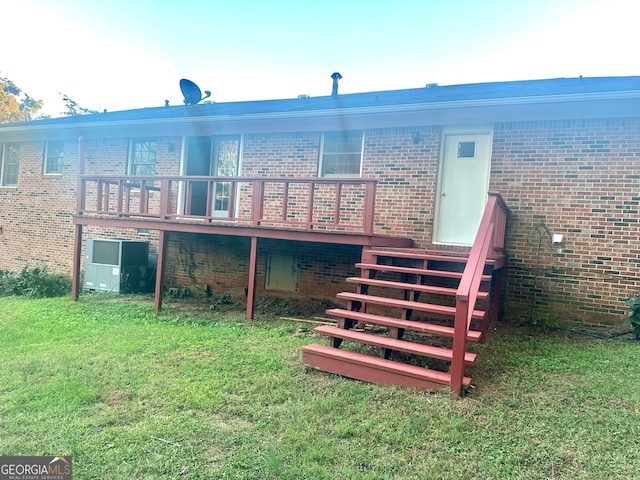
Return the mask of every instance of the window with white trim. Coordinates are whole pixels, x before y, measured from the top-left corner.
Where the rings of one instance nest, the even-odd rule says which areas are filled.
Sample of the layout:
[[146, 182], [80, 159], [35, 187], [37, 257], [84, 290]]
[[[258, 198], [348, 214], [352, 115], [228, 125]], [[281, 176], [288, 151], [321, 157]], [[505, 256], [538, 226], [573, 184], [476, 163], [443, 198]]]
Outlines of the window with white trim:
[[322, 145], [321, 164], [321, 176], [326, 177], [356, 177], [360, 176], [363, 153], [364, 137], [363, 131], [337, 131], [323, 133]]
[[14, 187], [18, 185], [19, 165], [19, 147], [15, 144], [0, 144], [0, 187]]
[[155, 175], [157, 172], [157, 142], [146, 140], [131, 140], [130, 153], [128, 167], [128, 175]]
[[46, 175], [57, 175], [62, 174], [63, 161], [64, 157], [64, 142], [60, 141], [50, 141], [45, 144], [43, 172]]

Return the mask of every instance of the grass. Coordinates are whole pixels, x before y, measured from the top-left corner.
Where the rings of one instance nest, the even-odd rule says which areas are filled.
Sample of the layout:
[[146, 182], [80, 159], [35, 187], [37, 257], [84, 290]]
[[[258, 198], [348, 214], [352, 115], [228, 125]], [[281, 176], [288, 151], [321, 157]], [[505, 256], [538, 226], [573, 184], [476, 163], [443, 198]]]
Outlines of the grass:
[[534, 335], [499, 324], [486, 345], [476, 346], [479, 362], [469, 372], [478, 388], [463, 400], [434, 393], [366, 384], [307, 369], [301, 362], [300, 346], [317, 341], [306, 325], [264, 318], [247, 325], [242, 314], [203, 313], [169, 309], [156, 317], [149, 302], [134, 305], [87, 295], [77, 304], [66, 298], [37, 300], [0, 298], [0, 455], [73, 455], [75, 479], [461, 479], [566, 479], [635, 478], [640, 470], [640, 363], [638, 357], [640, 344], [628, 341], [573, 338], [564, 333]]

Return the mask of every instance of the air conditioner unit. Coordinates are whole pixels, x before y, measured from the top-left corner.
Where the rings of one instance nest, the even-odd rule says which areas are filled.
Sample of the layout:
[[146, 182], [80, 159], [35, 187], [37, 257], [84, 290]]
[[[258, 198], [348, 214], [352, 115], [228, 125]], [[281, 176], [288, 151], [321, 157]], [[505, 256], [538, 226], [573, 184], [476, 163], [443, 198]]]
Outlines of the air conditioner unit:
[[86, 243], [86, 255], [83, 291], [88, 292], [111, 292], [128, 293], [146, 291], [152, 282], [150, 277], [155, 273], [155, 265], [150, 265], [152, 256], [149, 255], [149, 242], [115, 239], [88, 239]]

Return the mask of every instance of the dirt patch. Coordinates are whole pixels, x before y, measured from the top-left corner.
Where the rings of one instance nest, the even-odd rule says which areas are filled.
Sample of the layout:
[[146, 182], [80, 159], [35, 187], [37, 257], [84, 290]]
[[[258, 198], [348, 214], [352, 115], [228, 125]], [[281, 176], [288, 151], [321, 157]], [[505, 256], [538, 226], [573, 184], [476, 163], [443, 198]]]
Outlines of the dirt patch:
[[286, 316], [308, 318], [316, 316], [323, 315], [327, 309], [339, 307], [335, 303], [325, 299], [292, 298], [268, 296], [270, 297], [262, 297], [257, 299], [255, 309], [256, 313], [276, 316]]
[[[278, 317], [284, 316], [288, 317], [311, 318], [315, 316], [324, 316], [326, 309], [339, 307], [339, 305], [327, 299], [304, 298], [271, 296], [258, 296], [254, 308], [254, 313], [258, 315], [264, 315]], [[164, 305], [168, 307], [193, 311], [200, 311], [238, 313], [244, 314], [246, 310], [246, 296], [233, 294], [213, 294], [203, 298], [165, 298]]]
[[[163, 296], [163, 307], [185, 311], [203, 312], [246, 313], [247, 299], [243, 288], [226, 293], [213, 293], [207, 286], [194, 285], [187, 288], [173, 288]], [[327, 299], [258, 294], [254, 308], [254, 314], [278, 317], [287, 317], [312, 318], [316, 316], [325, 316], [325, 310], [332, 308], [339, 308], [344, 306]], [[90, 294], [102, 300], [126, 303], [154, 303], [154, 294]]]
[[127, 391], [121, 390], [114, 390], [110, 391], [101, 393], [98, 397], [99, 401], [106, 404], [110, 406], [116, 406], [124, 402], [129, 401], [132, 397], [132, 393]]

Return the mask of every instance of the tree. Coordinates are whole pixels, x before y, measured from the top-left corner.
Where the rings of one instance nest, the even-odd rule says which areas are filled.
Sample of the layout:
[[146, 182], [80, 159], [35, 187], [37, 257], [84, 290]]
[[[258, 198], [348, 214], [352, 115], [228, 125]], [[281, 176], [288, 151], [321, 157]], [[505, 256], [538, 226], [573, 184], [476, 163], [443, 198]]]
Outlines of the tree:
[[27, 121], [34, 119], [36, 114], [43, 106], [42, 100], [36, 100], [25, 93], [22, 97], [22, 90], [15, 85], [12, 81], [4, 77], [0, 77], [0, 123], [5, 123]]
[[79, 106], [77, 102], [70, 98], [64, 93], [59, 94], [62, 95], [66, 110], [64, 113], [65, 115], [70, 116], [90, 114], [99, 113], [98, 111]]

